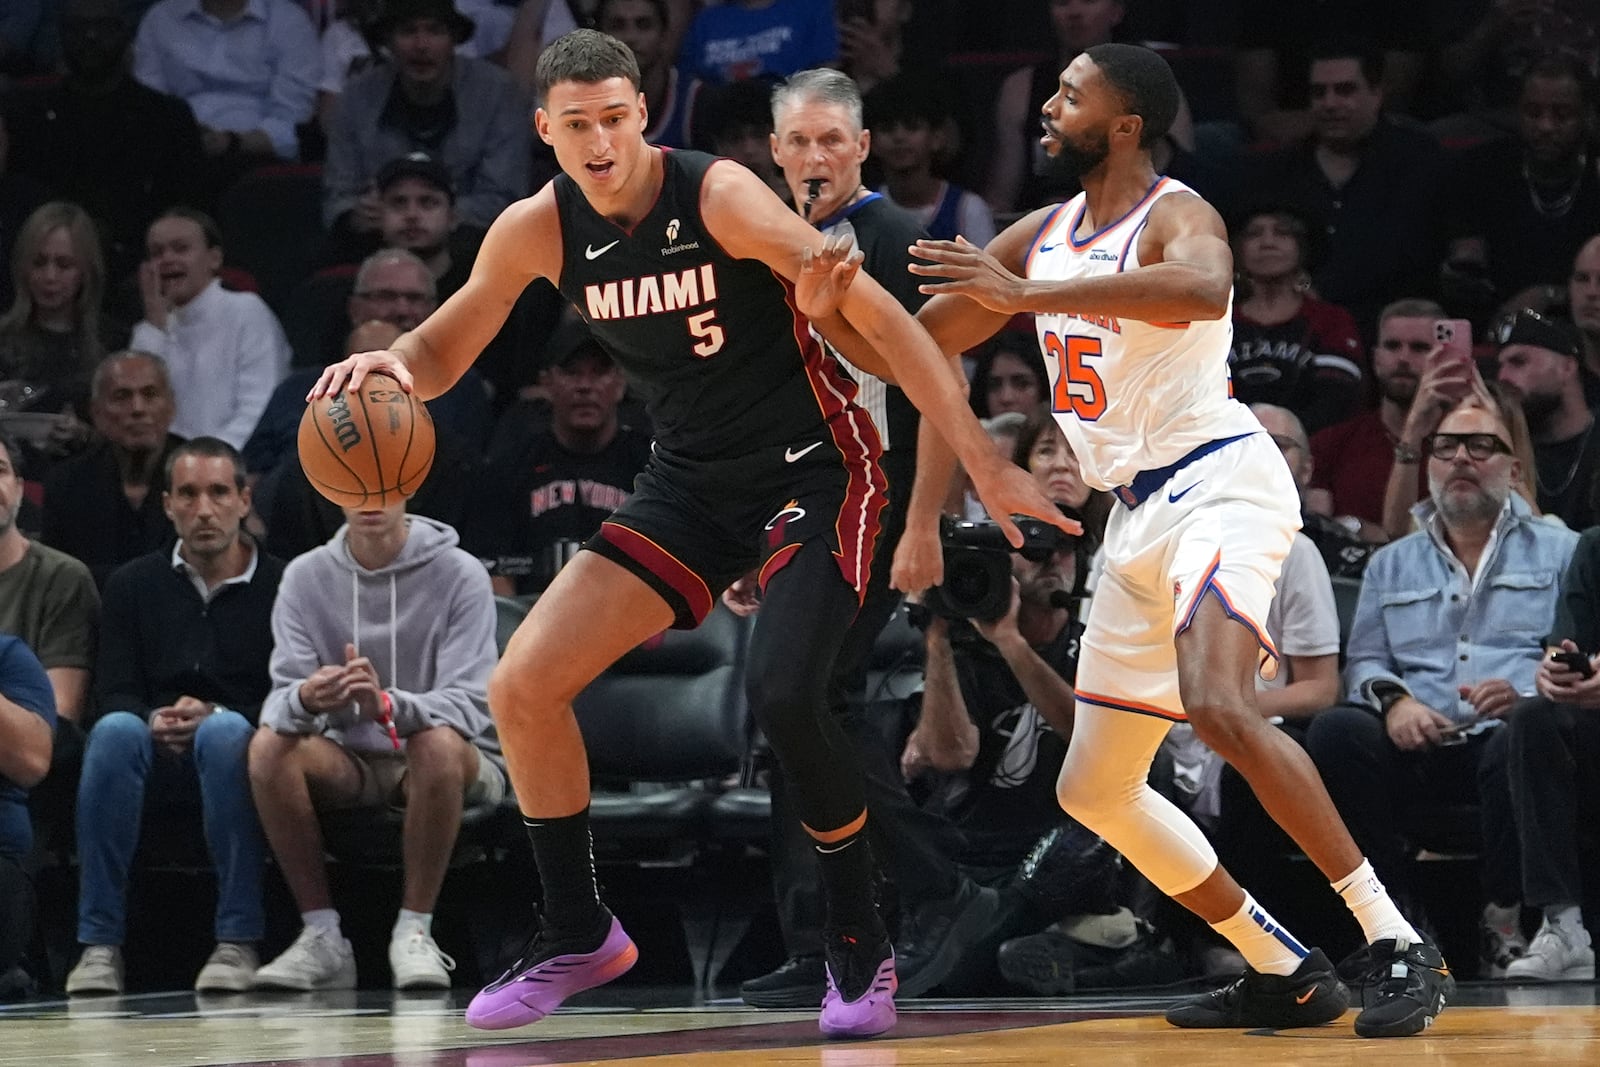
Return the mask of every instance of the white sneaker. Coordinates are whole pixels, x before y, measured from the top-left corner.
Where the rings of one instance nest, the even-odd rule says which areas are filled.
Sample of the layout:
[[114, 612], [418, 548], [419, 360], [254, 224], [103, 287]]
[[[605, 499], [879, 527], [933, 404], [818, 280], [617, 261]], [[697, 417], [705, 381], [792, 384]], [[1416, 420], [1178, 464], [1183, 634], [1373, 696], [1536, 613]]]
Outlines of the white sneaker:
[[79, 960], [67, 977], [64, 989], [69, 996], [98, 995], [121, 995], [124, 990], [124, 965], [120, 946], [108, 945], [90, 945], [85, 947]]
[[447, 989], [451, 986], [450, 972], [456, 968], [455, 961], [441, 950], [431, 936], [418, 925], [404, 930], [397, 930], [389, 946], [388, 954], [393, 978], [393, 985], [396, 990]]
[[351, 943], [340, 934], [327, 934], [316, 928], [306, 926], [290, 947], [270, 963], [259, 968], [254, 975], [253, 987], [257, 989], [283, 989], [300, 991], [353, 989], [356, 985], [356, 968]]
[[1506, 979], [1516, 981], [1592, 981], [1595, 976], [1595, 957], [1589, 934], [1582, 926], [1563, 926], [1546, 918], [1522, 958], [1512, 961], [1506, 968]]
[[219, 942], [197, 976], [194, 988], [197, 993], [245, 992], [251, 989], [254, 976], [259, 966], [259, 958], [256, 949], [249, 944]]
[[1529, 943], [1519, 926], [1520, 906], [1501, 907], [1490, 904], [1485, 906], [1480, 926], [1480, 977], [1493, 980], [1507, 978], [1507, 969], [1512, 962], [1526, 955]]

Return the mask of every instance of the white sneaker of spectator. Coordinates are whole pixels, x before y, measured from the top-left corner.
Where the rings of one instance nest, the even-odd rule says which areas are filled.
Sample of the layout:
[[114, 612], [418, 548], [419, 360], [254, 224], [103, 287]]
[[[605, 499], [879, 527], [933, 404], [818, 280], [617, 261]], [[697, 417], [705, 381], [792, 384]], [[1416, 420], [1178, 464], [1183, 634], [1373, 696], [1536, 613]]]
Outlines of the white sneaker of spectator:
[[194, 987], [196, 992], [206, 993], [243, 992], [251, 989], [254, 977], [259, 965], [259, 958], [256, 949], [249, 944], [221, 942], [217, 944], [207, 962], [198, 974]]
[[396, 927], [388, 951], [394, 986], [396, 990], [448, 989], [451, 984], [450, 972], [455, 969], [455, 961], [441, 950], [431, 936], [421, 925], [404, 923]]
[[1540, 981], [1593, 980], [1595, 975], [1595, 957], [1589, 933], [1579, 924], [1565, 924], [1546, 918], [1522, 958], [1512, 961], [1506, 969], [1506, 979], [1514, 981]]
[[124, 990], [124, 968], [121, 947], [112, 945], [87, 945], [79, 960], [67, 977], [64, 989], [69, 996], [96, 995], [121, 995]]
[[351, 943], [339, 933], [306, 926], [288, 949], [270, 963], [257, 970], [254, 979], [254, 989], [283, 989], [301, 991], [351, 989], [356, 988], [356, 968]]

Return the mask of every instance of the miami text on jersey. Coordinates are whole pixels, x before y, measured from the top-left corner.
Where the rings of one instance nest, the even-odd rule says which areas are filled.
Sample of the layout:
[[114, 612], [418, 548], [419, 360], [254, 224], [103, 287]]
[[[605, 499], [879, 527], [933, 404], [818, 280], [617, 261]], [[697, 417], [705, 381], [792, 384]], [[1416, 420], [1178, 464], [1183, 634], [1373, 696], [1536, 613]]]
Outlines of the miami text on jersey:
[[640, 317], [655, 314], [680, 311], [716, 301], [717, 290], [713, 263], [707, 263], [685, 270], [584, 286], [589, 317], [598, 320]]

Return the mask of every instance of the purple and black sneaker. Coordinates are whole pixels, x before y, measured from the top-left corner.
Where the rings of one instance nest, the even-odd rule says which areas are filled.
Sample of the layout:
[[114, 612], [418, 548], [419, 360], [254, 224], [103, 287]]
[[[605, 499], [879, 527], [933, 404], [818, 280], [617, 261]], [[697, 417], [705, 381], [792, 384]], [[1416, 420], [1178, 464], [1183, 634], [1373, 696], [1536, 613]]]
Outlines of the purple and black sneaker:
[[830, 1037], [869, 1037], [885, 1033], [895, 1025], [897, 1017], [894, 995], [898, 987], [893, 948], [884, 934], [861, 934], [853, 932], [834, 932], [825, 947], [827, 985], [818, 1022], [821, 1032]]
[[614, 917], [609, 916], [609, 926], [604, 940], [594, 950], [573, 952], [571, 939], [547, 940], [543, 931], [536, 935], [524, 955], [506, 973], [475, 996], [468, 1007], [465, 1020], [477, 1029], [498, 1030], [527, 1025], [541, 1020], [574, 994], [605, 984], [629, 970], [638, 959], [638, 949]]

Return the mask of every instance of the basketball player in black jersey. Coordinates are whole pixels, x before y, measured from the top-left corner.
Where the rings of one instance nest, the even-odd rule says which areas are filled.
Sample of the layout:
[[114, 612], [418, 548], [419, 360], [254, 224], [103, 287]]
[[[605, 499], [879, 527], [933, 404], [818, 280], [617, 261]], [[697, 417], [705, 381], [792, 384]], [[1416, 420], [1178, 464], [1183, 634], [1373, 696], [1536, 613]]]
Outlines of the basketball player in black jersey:
[[818, 1023], [830, 1036], [879, 1034], [894, 1024], [894, 959], [872, 899], [862, 782], [851, 748], [823, 711], [832, 660], [867, 583], [884, 493], [876, 429], [853, 401], [854, 387], [809, 333], [849, 327], [863, 340], [852, 360], [899, 384], [966, 463], [980, 494], [1016, 544], [1015, 513], [1034, 515], [1077, 533], [1021, 470], [999, 458], [966, 405], [959, 382], [916, 321], [866, 275], [854, 276], [859, 257], [820, 237], [747, 169], [697, 153], [662, 151], [643, 141], [646, 112], [633, 53], [612, 37], [581, 29], [552, 42], [539, 59], [538, 135], [553, 148], [563, 173], [538, 193], [506, 210], [489, 230], [467, 285], [388, 351], [358, 354], [326, 370], [310, 395], [356, 387], [370, 371], [388, 372], [425, 399], [447, 390], [494, 335], [519, 294], [537, 276], [556, 283], [646, 399], [657, 434], [653, 456], [632, 497], [560, 573], [511, 640], [490, 683], [490, 699], [540, 872], [544, 917], [522, 958], [471, 1002], [468, 1023], [493, 1030], [537, 1021], [574, 993], [608, 981], [633, 965], [637, 949], [597, 896], [588, 821], [589, 787], [583, 741], [570, 705], [574, 696], [625, 652], [669, 626], [694, 626], [729, 583], [757, 566], [766, 594], [747, 660], [751, 701], [798, 797], [798, 811], [819, 852], [828, 914], [826, 954], [830, 985]]
[[[873, 645], [903, 598], [889, 584], [890, 563], [902, 530], [916, 465], [917, 410], [899, 388], [856, 368], [857, 403], [870, 413], [885, 448], [880, 463], [886, 477], [888, 498], [870, 580], [861, 609], [842, 640], [829, 689], [829, 708], [861, 757], [876, 855], [897, 887], [902, 919], [894, 941], [900, 998], [921, 996], [949, 976], [964, 948], [995, 915], [999, 896], [960, 873], [952, 857], [960, 846], [958, 831], [946, 820], [917, 806], [908, 794], [896, 752], [885, 745], [882, 724], [868, 717], [867, 668]], [[823, 68], [798, 72], [772, 91], [772, 153], [801, 212], [824, 235], [848, 224], [865, 258], [863, 268], [912, 313], [926, 301], [909, 269], [911, 244], [928, 235], [910, 213], [862, 185], [861, 168], [870, 146], [859, 88], [844, 72]], [[815, 854], [787, 807], [789, 791], [780, 766], [771, 778], [775, 824], [769, 850], [787, 959], [776, 971], [740, 986], [746, 1002], [764, 1008], [817, 1004], [825, 988]], [[753, 581], [741, 580], [722, 597], [738, 612], [754, 611], [757, 605]]]

